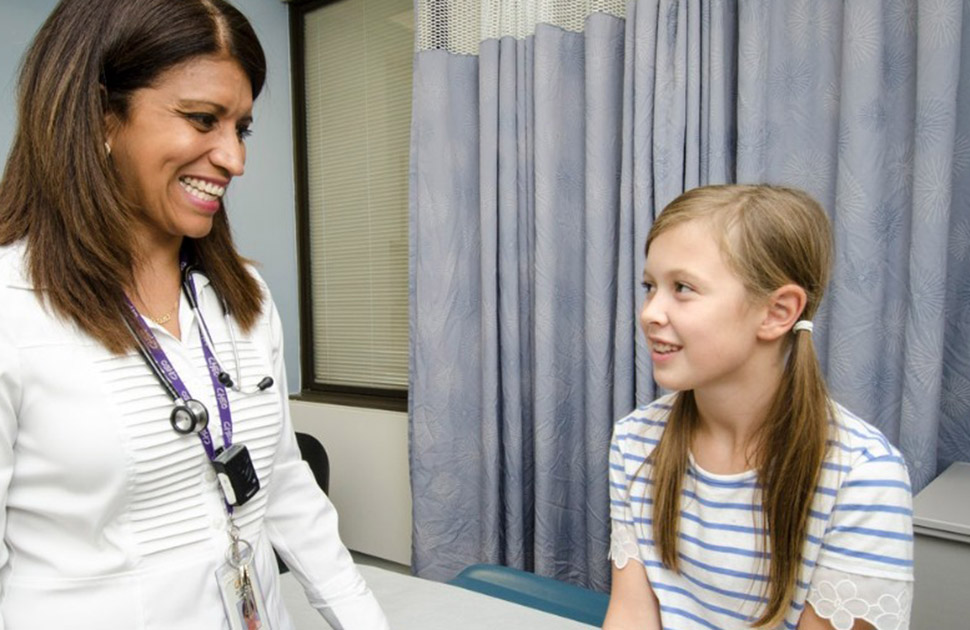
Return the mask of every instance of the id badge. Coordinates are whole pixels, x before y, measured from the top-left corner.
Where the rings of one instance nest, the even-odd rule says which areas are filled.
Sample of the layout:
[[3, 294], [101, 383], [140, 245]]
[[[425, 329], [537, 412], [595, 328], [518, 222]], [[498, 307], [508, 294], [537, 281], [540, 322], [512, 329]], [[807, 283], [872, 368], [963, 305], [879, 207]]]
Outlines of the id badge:
[[267, 614], [256, 572], [250, 563], [238, 568], [227, 562], [219, 568], [216, 573], [230, 630], [273, 630], [270, 620]]

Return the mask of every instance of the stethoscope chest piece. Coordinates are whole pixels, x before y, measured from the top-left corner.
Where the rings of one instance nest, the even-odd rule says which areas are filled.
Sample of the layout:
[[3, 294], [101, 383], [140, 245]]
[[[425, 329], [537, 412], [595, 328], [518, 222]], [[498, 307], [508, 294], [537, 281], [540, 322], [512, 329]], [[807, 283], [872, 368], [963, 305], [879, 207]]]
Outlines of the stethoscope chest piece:
[[202, 403], [194, 399], [188, 399], [181, 404], [177, 404], [172, 410], [170, 416], [170, 421], [173, 428], [178, 434], [189, 434], [202, 431], [208, 426], [208, 410]]

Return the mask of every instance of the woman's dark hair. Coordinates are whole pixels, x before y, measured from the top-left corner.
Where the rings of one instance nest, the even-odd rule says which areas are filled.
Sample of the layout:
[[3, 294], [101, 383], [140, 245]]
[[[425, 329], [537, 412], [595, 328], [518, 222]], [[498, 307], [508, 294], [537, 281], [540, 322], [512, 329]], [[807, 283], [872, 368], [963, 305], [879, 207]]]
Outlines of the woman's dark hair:
[[[112, 351], [121, 352], [134, 347], [120, 310], [138, 258], [134, 246], [132, 225], [139, 210], [123, 197], [121, 185], [105, 150], [107, 113], [125, 121], [133, 92], [151, 86], [168, 69], [202, 55], [225, 55], [237, 61], [250, 81], [254, 100], [264, 86], [266, 66], [263, 50], [248, 20], [225, 0], [62, 0], [41, 27], [23, 61], [18, 89], [18, 127], [0, 186], [0, 245], [25, 239], [27, 274], [55, 312], [70, 319]], [[224, 211], [216, 214], [210, 234], [192, 242], [193, 254], [244, 330], [251, 328], [262, 309], [262, 294], [244, 259], [236, 252]]]

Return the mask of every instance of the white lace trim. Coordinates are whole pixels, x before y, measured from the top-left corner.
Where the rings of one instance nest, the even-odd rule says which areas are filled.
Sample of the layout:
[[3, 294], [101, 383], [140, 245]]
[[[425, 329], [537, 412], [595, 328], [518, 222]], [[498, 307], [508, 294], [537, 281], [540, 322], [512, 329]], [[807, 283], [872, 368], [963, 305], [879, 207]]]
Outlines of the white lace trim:
[[850, 630], [857, 619], [865, 619], [878, 630], [909, 630], [913, 582], [875, 577], [862, 576], [818, 566], [815, 572], [807, 599], [819, 617], [829, 620], [835, 630]]
[[573, 32], [583, 32], [586, 17], [594, 13], [604, 13], [621, 18], [625, 17], [627, 0], [418, 0], [415, 21], [417, 50], [444, 50], [457, 54], [477, 55], [480, 41], [510, 36], [521, 39], [533, 34], [537, 24], [549, 24]]
[[611, 541], [609, 557], [618, 569], [623, 569], [631, 558], [640, 561], [639, 551], [636, 536], [632, 527], [628, 524], [612, 521]]

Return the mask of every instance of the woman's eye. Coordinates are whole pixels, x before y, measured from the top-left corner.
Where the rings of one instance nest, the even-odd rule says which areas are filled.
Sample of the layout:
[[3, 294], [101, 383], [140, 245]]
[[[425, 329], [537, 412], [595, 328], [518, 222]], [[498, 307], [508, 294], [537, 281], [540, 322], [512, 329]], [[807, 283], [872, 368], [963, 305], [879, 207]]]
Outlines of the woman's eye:
[[205, 113], [188, 113], [184, 116], [199, 127], [207, 130], [213, 128], [217, 122], [216, 115]]
[[250, 126], [246, 125], [237, 127], [237, 135], [240, 140], [244, 140], [252, 135], [252, 130]]

